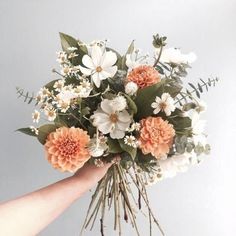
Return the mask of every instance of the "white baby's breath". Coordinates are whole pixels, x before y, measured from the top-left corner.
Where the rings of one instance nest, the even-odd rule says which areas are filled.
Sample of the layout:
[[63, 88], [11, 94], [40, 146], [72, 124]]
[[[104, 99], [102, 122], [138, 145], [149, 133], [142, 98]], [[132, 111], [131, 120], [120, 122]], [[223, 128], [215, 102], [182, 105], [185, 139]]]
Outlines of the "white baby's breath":
[[32, 114], [32, 118], [34, 123], [38, 123], [40, 118], [40, 112], [36, 110], [34, 110], [34, 112]]

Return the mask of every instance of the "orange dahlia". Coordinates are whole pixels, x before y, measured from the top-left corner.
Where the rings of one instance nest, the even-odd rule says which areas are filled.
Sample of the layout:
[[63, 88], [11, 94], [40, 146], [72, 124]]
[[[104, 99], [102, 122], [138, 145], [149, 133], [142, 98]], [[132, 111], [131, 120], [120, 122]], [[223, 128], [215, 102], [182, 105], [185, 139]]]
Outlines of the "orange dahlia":
[[49, 134], [46, 141], [45, 146], [48, 161], [51, 163], [54, 168], [64, 172], [65, 171], [74, 172], [78, 169], [82, 167], [86, 161], [91, 157], [87, 148], [90, 139], [86, 131], [79, 128], [71, 127], [73, 128], [61, 127], [56, 130], [56, 131]]
[[140, 147], [143, 153], [146, 154], [150, 153], [158, 159], [164, 156], [168, 153], [173, 142], [173, 138], [175, 134], [175, 131], [172, 125], [165, 121], [160, 117], [147, 117], [149, 118], [142, 119], [140, 123], [141, 124], [140, 135], [139, 139]]
[[142, 65], [133, 69], [128, 75], [128, 81], [130, 81], [135, 82], [138, 86], [139, 88], [143, 88], [157, 83], [160, 82], [160, 76], [158, 72], [154, 67], [146, 65]]

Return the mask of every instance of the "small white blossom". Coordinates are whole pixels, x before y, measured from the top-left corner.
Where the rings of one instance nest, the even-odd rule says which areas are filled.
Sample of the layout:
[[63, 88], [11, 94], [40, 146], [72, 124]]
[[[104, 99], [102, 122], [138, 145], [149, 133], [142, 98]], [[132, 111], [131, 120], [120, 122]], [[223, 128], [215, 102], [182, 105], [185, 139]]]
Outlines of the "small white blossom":
[[141, 127], [140, 123], [136, 122], [132, 123], [131, 127], [129, 127], [125, 130], [128, 132], [139, 131]]
[[170, 116], [171, 112], [173, 112], [175, 109], [174, 101], [172, 97], [167, 93], [163, 93], [161, 97], [161, 98], [157, 96], [155, 100], [156, 101], [151, 104], [152, 109], [153, 107], [154, 109], [153, 113], [156, 114], [157, 114], [161, 111], [166, 113], [167, 116]]
[[60, 112], [65, 113], [70, 107], [70, 102], [68, 101], [59, 100], [57, 104], [57, 107], [62, 111]]
[[126, 135], [124, 139], [124, 142], [125, 144], [135, 148], [138, 146], [138, 143], [136, 139], [133, 135]]
[[132, 82], [128, 82], [125, 86], [125, 93], [129, 95], [133, 95], [137, 92], [138, 88], [138, 85], [135, 83], [131, 81]]
[[92, 47], [91, 52], [91, 56], [87, 55], [84, 55], [82, 59], [83, 65], [87, 67], [79, 66], [79, 67], [82, 73], [87, 76], [91, 76], [92, 81], [93, 81], [96, 86], [96, 87], [100, 87], [101, 81], [107, 79], [107, 78], [111, 78], [116, 74], [117, 70], [117, 66], [113, 65], [117, 62], [117, 57], [115, 53], [111, 51], [106, 51], [105, 48], [102, 52], [102, 48], [96, 45]]
[[105, 136], [102, 136], [104, 135], [97, 137], [95, 134], [95, 137], [90, 140], [89, 146], [88, 148], [91, 156], [96, 157], [98, 157], [104, 154], [105, 151], [107, 150], [108, 146], [106, 142], [107, 142], [107, 140]]
[[39, 132], [37, 128], [33, 126], [28, 127], [30, 128], [32, 132], [34, 132], [37, 136]]
[[61, 64], [67, 63], [68, 61], [67, 55], [66, 52], [62, 51], [61, 51], [57, 53], [57, 61]]
[[53, 86], [53, 87], [55, 90], [55, 91], [59, 92], [63, 89], [65, 81], [63, 80], [59, 80], [55, 82]]
[[74, 52], [73, 52], [69, 54], [68, 58], [70, 59], [78, 56], [78, 54]]
[[46, 116], [49, 122], [50, 121], [54, 121], [55, 120], [57, 115], [55, 109], [51, 108], [46, 108], [44, 111], [44, 113]]
[[34, 123], [38, 123], [40, 118], [40, 112], [36, 111], [38, 110], [33, 110], [35, 111], [32, 113], [32, 118]]
[[[197, 58], [195, 54], [196, 53], [191, 52], [187, 54], [182, 54], [180, 50], [176, 48], [169, 48], [167, 49], [163, 49], [160, 59], [160, 61], [165, 63], [184, 64], [189, 64], [193, 63], [196, 59]], [[156, 56], [158, 56], [160, 52], [160, 48], [156, 49]]]
[[68, 47], [67, 49], [70, 51], [76, 51], [78, 49], [75, 47]]
[[111, 99], [111, 105], [114, 106], [117, 111], [121, 111], [125, 109], [127, 107], [127, 103], [125, 97], [123, 96], [117, 95], [119, 96], [115, 97], [112, 101]]

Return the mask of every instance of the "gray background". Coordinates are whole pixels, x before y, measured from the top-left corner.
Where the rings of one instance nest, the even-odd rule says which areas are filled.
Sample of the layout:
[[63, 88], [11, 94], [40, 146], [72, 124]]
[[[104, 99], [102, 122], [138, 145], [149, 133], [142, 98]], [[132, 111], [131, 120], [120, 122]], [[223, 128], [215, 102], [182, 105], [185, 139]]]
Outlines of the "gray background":
[[[60, 49], [58, 33], [60, 31], [73, 35], [85, 41], [110, 38], [110, 46], [124, 52], [130, 41], [134, 38], [138, 46], [144, 50], [151, 52], [151, 35], [158, 32], [168, 37], [169, 46], [181, 47], [184, 52], [195, 51], [198, 57], [189, 76], [192, 82], [196, 82], [199, 77], [205, 78], [217, 75], [222, 79], [216, 87], [203, 96], [209, 107], [205, 117], [208, 121], [209, 140], [213, 149], [211, 156], [206, 158], [205, 162], [197, 168], [193, 168], [185, 174], [180, 174], [175, 178], [166, 180], [154, 186], [149, 192], [154, 212], [158, 214], [167, 236], [208, 236], [235, 235], [236, 231], [235, 216], [235, 170], [236, 166], [235, 147], [236, 128], [235, 123], [236, 110], [235, 104], [236, 80], [235, 76], [236, 48], [236, 0], [230, 0], [185, 0], [109, 1], [41, 0], [0, 0], [0, 108], [1, 113], [0, 158], [0, 200], [4, 201], [34, 190], [59, 180], [67, 176], [52, 169], [45, 159], [43, 149], [36, 140], [13, 131], [18, 128], [30, 125], [33, 106], [29, 106], [16, 98], [15, 91], [15, 86], [21, 86], [30, 91], [36, 91], [45, 83], [57, 77], [51, 73], [51, 69], [57, 66], [55, 52]], [[46, 236], [66, 235], [73, 236], [78, 234], [91, 194], [87, 194], [39, 235]], [[146, 220], [140, 216], [138, 220], [143, 232], [148, 232], [148, 225]], [[112, 219], [107, 219], [107, 235], [116, 235], [112, 230]], [[124, 224], [123, 236], [135, 235], [129, 226]], [[94, 231], [86, 234], [96, 236], [100, 234]], [[153, 235], [159, 235], [158, 230]]]

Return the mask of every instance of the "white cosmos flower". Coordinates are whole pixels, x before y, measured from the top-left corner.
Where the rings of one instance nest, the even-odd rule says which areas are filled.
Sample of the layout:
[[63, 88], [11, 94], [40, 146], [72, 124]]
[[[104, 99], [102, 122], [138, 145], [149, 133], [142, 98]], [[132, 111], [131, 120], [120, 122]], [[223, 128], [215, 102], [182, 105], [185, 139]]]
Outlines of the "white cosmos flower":
[[161, 98], [157, 96], [155, 99], [155, 103], [154, 101], [151, 105], [151, 107], [154, 108], [153, 114], [157, 114], [161, 111], [165, 112], [168, 117], [175, 109], [174, 101], [172, 97], [167, 93], [163, 93], [161, 97]]
[[102, 132], [103, 134], [107, 134], [110, 133], [110, 137], [114, 139], [119, 139], [124, 137], [126, 129], [128, 128], [131, 122], [131, 118], [129, 114], [126, 110], [120, 111], [117, 110], [112, 104], [112, 100], [104, 99], [101, 103], [101, 108], [94, 112], [94, 114], [91, 118], [93, 119], [93, 125], [98, 128], [98, 130]]
[[[180, 50], [181, 49], [173, 48], [166, 48], [168, 49], [163, 49], [160, 60], [161, 62], [168, 63], [182, 64], [182, 63], [186, 64], [190, 64], [194, 62], [195, 61], [197, 57], [196, 57], [195, 53], [191, 52], [187, 54], [182, 54]], [[160, 49], [156, 49], [156, 52], [157, 56], [160, 52]]]
[[83, 56], [82, 61], [85, 67], [81, 66], [79, 66], [80, 69], [83, 74], [87, 76], [91, 76], [91, 78], [97, 87], [100, 87], [101, 81], [114, 76], [117, 71], [117, 66], [114, 66], [117, 60], [117, 57], [115, 53], [111, 51], [105, 51], [107, 50], [102, 51], [102, 48], [96, 45], [92, 47], [91, 52], [91, 56], [85, 55]]

